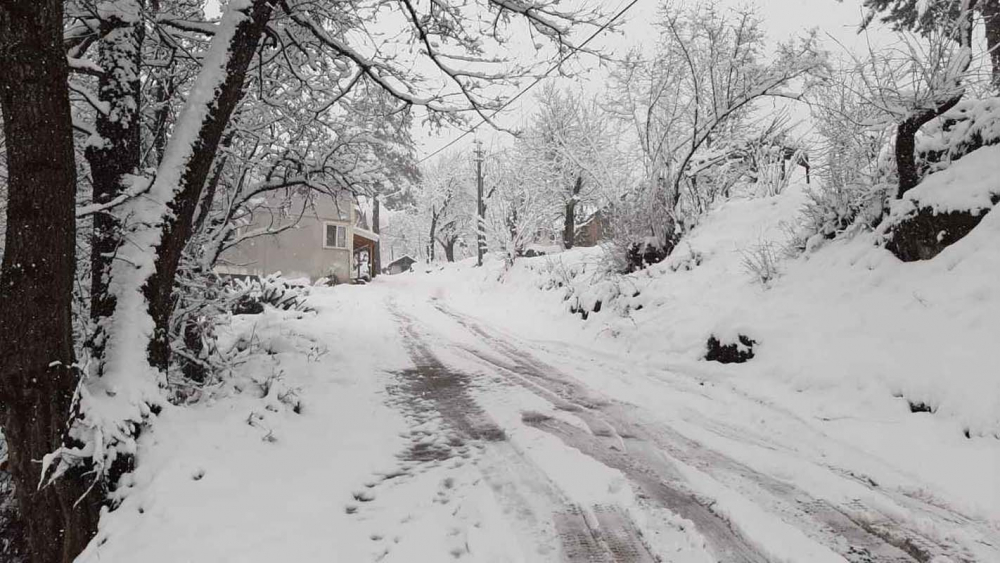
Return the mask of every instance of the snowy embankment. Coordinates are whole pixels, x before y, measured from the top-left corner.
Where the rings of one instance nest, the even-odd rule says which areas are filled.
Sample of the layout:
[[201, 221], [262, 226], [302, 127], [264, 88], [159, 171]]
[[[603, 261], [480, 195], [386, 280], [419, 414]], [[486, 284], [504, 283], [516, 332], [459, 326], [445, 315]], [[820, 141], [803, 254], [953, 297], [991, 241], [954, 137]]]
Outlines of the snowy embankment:
[[184, 561], [359, 561], [371, 559], [373, 523], [356, 520], [348, 511], [354, 493], [377, 472], [392, 467], [404, 441], [398, 434], [407, 427], [402, 416], [384, 403], [388, 375], [374, 366], [393, 370], [406, 363], [406, 354], [393, 355], [395, 347], [375, 352], [369, 333], [377, 332], [391, 339], [397, 330], [391, 319], [372, 313], [372, 304], [362, 300], [338, 299], [321, 290], [309, 300], [318, 313], [283, 312], [269, 308], [264, 314], [234, 317], [227, 343], [255, 349], [237, 369], [238, 374], [187, 408], [167, 408], [140, 440], [139, 467], [127, 480], [122, 506], [101, 518], [99, 534], [78, 561], [169, 563]]
[[[841, 441], [893, 471], [868, 466], [867, 474], [946, 502], [1000, 522], [1000, 376], [991, 352], [1000, 332], [1000, 215], [992, 213], [970, 234], [931, 261], [904, 264], [875, 244], [875, 234], [863, 233], [818, 245], [796, 257], [787, 257], [782, 248], [804, 202], [802, 185], [774, 198], [730, 202], [713, 212], [665, 262], [628, 277], [610, 278], [603, 274], [601, 249], [579, 249], [555, 255], [520, 260], [506, 273], [496, 261], [480, 271], [467, 261], [407, 276], [443, 301], [533, 340], [627, 357], [635, 369], [636, 387], [643, 377], [683, 377], [727, 388], [791, 413], [820, 434]], [[703, 360], [710, 335], [731, 343], [743, 334], [756, 341], [755, 357], [746, 363], [724, 365]], [[760, 256], [762, 248], [773, 256], [778, 275], [765, 285], [744, 266], [748, 255]], [[667, 404], [667, 399], [640, 395], [637, 400]]]

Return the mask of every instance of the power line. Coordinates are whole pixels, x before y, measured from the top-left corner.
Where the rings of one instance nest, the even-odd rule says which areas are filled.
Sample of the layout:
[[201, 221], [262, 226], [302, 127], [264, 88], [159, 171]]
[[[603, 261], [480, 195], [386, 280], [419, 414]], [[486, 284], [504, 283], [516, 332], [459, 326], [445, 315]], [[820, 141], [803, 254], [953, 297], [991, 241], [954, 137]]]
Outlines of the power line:
[[[526, 93], [563, 64], [571, 57], [581, 50], [591, 41], [614, 23], [636, 4], [639, 0], [632, 0], [613, 17], [601, 26], [597, 30], [578, 46], [575, 47], [541, 75], [494, 111], [490, 117], [492, 118]], [[444, 146], [417, 161], [419, 164], [435, 156], [453, 145], [466, 136], [472, 133], [485, 123], [487, 119], [481, 119], [477, 124], [467, 130]]]

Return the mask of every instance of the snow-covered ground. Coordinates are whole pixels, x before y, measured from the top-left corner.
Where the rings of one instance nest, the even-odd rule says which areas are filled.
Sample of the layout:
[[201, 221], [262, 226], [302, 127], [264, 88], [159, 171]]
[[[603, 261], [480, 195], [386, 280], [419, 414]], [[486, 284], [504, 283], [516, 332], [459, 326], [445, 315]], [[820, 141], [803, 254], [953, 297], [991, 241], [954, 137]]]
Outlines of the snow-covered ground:
[[[1000, 333], [999, 250], [1000, 216], [991, 213], [973, 233], [930, 262], [901, 264], [864, 234], [786, 260], [778, 248], [803, 200], [797, 187], [776, 198], [728, 203], [705, 221], [667, 262], [623, 279], [599, 277], [600, 251], [587, 249], [519, 261], [508, 273], [498, 261], [476, 269], [468, 262], [378, 279], [371, 285], [313, 289], [314, 313], [269, 312], [234, 318], [229, 340], [263, 350], [240, 368], [241, 375], [192, 408], [169, 408], [140, 440], [140, 461], [120, 508], [102, 518], [100, 534], [79, 561], [276, 561], [693, 561], [935, 561], [1000, 561], [1000, 385], [990, 347]], [[710, 333], [732, 342], [741, 333], [756, 340], [755, 357], [746, 364], [723, 365], [701, 360]], [[780, 276], [764, 286], [741, 265], [747, 251], [772, 243]]]

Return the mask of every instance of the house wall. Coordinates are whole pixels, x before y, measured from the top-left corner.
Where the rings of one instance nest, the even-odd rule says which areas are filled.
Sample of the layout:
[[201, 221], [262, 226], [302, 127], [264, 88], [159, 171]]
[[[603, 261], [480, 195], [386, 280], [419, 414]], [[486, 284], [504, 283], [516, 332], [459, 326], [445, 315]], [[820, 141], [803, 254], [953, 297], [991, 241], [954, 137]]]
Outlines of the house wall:
[[575, 246], [584, 247], [590, 247], [598, 245], [600, 242], [609, 238], [611, 230], [609, 223], [602, 212], [598, 211], [584, 224], [577, 227], [574, 239]]
[[[278, 234], [259, 237], [245, 241], [223, 253], [216, 271], [222, 273], [268, 275], [278, 272], [289, 279], [307, 277], [312, 281], [325, 277], [335, 276], [338, 283], [347, 283], [351, 277], [355, 215], [353, 201], [346, 195], [335, 201], [331, 198], [323, 198], [315, 204], [316, 209], [301, 218], [296, 226]], [[328, 222], [346, 227], [347, 248], [325, 248], [325, 226]]]

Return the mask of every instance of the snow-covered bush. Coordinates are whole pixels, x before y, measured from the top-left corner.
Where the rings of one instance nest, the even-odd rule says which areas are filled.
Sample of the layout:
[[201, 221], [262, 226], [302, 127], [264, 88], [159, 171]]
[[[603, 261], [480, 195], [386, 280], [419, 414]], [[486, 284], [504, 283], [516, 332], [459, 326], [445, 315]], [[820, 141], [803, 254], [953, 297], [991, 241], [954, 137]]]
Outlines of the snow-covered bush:
[[762, 240], [740, 251], [742, 258], [741, 263], [745, 271], [756, 281], [766, 288], [780, 276], [779, 264], [779, 252], [774, 242]]
[[688, 242], [686, 252], [674, 252], [666, 263], [669, 269], [674, 272], [683, 271], [690, 271], [701, 265], [705, 258], [702, 252], [695, 249]]
[[227, 287], [228, 301], [231, 305], [231, 311], [235, 314], [258, 314], [263, 312], [265, 305], [282, 310], [292, 310], [306, 312], [312, 310], [305, 304], [309, 294], [309, 287], [292, 285], [285, 280], [278, 273], [261, 278], [233, 279]]
[[852, 68], [842, 68], [827, 80], [814, 87], [814, 96], [811, 105], [816, 131], [820, 139], [812, 159], [816, 184], [809, 190], [807, 202], [803, 208], [804, 238], [819, 234], [826, 238], [833, 238], [856, 224], [866, 228], [874, 227], [883, 215], [889, 195], [895, 185], [895, 173], [891, 156], [891, 128], [885, 124], [879, 110], [863, 95], [864, 85]]
[[[774, 145], [760, 144], [752, 147], [754, 160], [757, 164], [756, 175], [754, 186], [756, 194], [767, 197], [777, 195], [783, 192], [788, 185], [791, 177], [786, 168], [786, 153], [783, 147]], [[791, 156], [790, 161], [794, 163], [800, 160], [805, 153], [803, 149], [797, 149]]]
[[168, 372], [168, 380], [175, 399], [184, 402], [201, 395], [192, 390], [211, 385], [229, 371], [237, 361], [236, 357], [220, 349], [217, 325], [230, 314], [260, 314], [268, 307], [289, 311], [310, 311], [305, 302], [309, 289], [291, 284], [277, 274], [261, 278], [233, 279], [226, 281], [211, 273], [205, 273], [196, 268], [184, 268], [179, 275], [179, 282], [185, 289], [171, 319], [171, 352], [180, 360]]
[[[636, 299], [640, 294], [633, 277], [619, 273], [614, 268], [614, 261], [610, 259], [611, 254], [605, 250], [595, 249], [586, 250], [585, 259], [564, 260], [562, 255], [547, 257], [543, 260], [526, 261], [520, 262], [522, 268], [533, 273], [533, 286], [541, 290], [548, 291], [558, 290], [567, 312], [578, 315], [585, 320], [593, 313], [612, 311], [619, 316], [626, 316], [639, 305]], [[582, 255], [574, 252], [574, 258], [578, 258]]]
[[892, 184], [882, 183], [874, 185], [858, 183], [843, 185], [828, 185], [807, 191], [807, 200], [802, 209], [805, 236], [820, 235], [824, 238], [833, 238], [854, 226], [868, 229], [875, 228], [883, 216], [886, 204], [894, 188]]
[[671, 253], [683, 231], [679, 223], [674, 221], [667, 209], [664, 192], [651, 185], [639, 184], [633, 193], [625, 195], [613, 206], [608, 209], [609, 229], [609, 238], [603, 243], [610, 270], [622, 273], [633, 272], [658, 262]]

